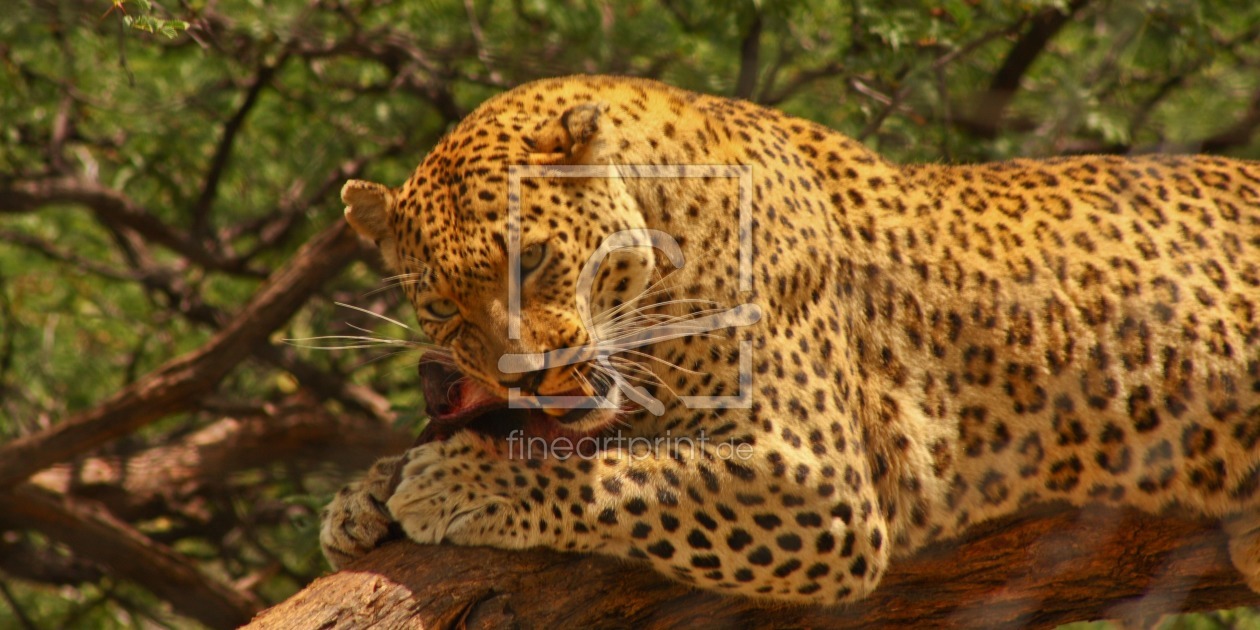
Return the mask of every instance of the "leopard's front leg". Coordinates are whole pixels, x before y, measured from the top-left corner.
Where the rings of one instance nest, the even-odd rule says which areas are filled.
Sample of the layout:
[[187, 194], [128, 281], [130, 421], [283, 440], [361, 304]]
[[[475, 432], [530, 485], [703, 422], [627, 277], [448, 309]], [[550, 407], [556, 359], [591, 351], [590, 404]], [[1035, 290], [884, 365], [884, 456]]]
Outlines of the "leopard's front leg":
[[510, 446], [465, 432], [447, 441], [419, 446], [405, 454], [400, 483], [386, 506], [410, 538], [423, 543], [448, 542], [514, 548], [541, 546], [570, 551], [592, 551], [648, 561], [664, 575], [719, 592], [813, 603], [833, 603], [857, 599], [874, 589], [888, 564], [891, 542], [869, 485], [860, 483], [864, 471], [852, 471], [859, 484], [822, 476], [828, 466], [801, 461], [788, 471], [772, 452], [723, 459], [710, 448], [688, 456], [682, 449], [669, 453], [604, 452], [594, 458], [514, 458]]

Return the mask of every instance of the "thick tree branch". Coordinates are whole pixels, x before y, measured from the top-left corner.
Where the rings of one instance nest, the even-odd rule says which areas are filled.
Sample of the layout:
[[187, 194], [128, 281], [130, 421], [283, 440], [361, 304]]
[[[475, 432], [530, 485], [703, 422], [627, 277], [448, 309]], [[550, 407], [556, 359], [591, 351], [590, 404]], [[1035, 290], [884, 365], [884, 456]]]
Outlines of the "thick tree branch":
[[247, 269], [243, 260], [224, 259], [208, 251], [181, 233], [171, 228], [148, 210], [120, 192], [91, 181], [70, 177], [61, 177], [17, 182], [0, 182], [0, 214], [31, 212], [50, 204], [78, 204], [89, 208], [103, 225], [126, 226], [150, 241], [161, 245], [206, 268], [248, 275], [261, 275], [255, 270]]
[[45, 430], [20, 438], [0, 447], [0, 488], [8, 487], [51, 465], [68, 459], [170, 414], [188, 409], [198, 397], [213, 389], [221, 379], [257, 346], [265, 344], [272, 331], [284, 324], [309, 296], [340, 270], [359, 251], [359, 240], [344, 222], [340, 221], [316, 237], [284, 267], [276, 272], [227, 326], [201, 348], [170, 361], [93, 408], [77, 414]]
[[[218, 329], [230, 322], [230, 315], [215, 307], [207, 304], [171, 270], [157, 267], [155, 263], [147, 266], [138, 264], [134, 271], [125, 271], [80, 257], [68, 251], [63, 251], [40, 239], [25, 234], [0, 229], [0, 242], [7, 242], [30, 249], [52, 260], [107, 279], [142, 283], [145, 287], [163, 295], [171, 308], [181, 313], [191, 321]], [[263, 343], [253, 349], [255, 356], [294, 375], [303, 386], [324, 398], [336, 399], [352, 411], [361, 412], [384, 421], [392, 421], [393, 415], [387, 401], [370, 389], [346, 382], [343, 378], [323, 371], [297, 357], [290, 349]], [[5, 373], [4, 353], [0, 351], [0, 377]], [[6, 336], [0, 334], [0, 340], [7, 340]]]
[[28, 249], [51, 260], [69, 265], [84, 272], [112, 280], [136, 282], [143, 280], [140, 273], [126, 271], [79, 256], [72, 252], [59, 249], [47, 241], [31, 235], [15, 231], [0, 229], [0, 242], [5, 242]]
[[691, 590], [666, 580], [646, 567], [597, 556], [566, 555], [548, 551], [513, 552], [493, 549], [392, 543], [364, 557], [344, 571], [320, 579], [290, 599], [260, 614], [247, 628], [465, 627], [470, 628], [626, 627], [645, 628], [701, 627], [816, 628], [930, 627], [1047, 628], [1073, 620], [1111, 618], [1146, 620], [1165, 612], [1218, 609], [1260, 603], [1260, 597], [1243, 586], [1227, 557], [1225, 536], [1211, 523], [1104, 509], [1046, 510], [984, 525], [966, 539], [937, 545], [912, 558], [894, 563], [880, 588], [868, 599], [845, 609], [768, 605]]
[[755, 94], [760, 66], [760, 58], [761, 36], [763, 28], [763, 17], [761, 11], [756, 11], [753, 16], [750, 25], [741, 42], [740, 51], [740, 66], [734, 93], [735, 98], [750, 99]]
[[977, 96], [974, 112], [970, 118], [971, 130], [980, 137], [989, 138], [995, 137], [1002, 124], [1006, 110], [1019, 88], [1024, 76], [1054, 36], [1087, 4], [1090, 0], [1072, 0], [1063, 12], [1056, 8], [1046, 9], [1032, 18], [1028, 28], [1009, 50], [997, 72], [993, 75], [987, 91]]
[[29, 485], [23, 485], [0, 493], [0, 519], [7, 526], [40, 531], [43, 535], [64, 544], [78, 555], [106, 566], [116, 575], [134, 581], [169, 603], [179, 612], [216, 628], [231, 628], [242, 623], [261, 607], [261, 602], [249, 594], [233, 588], [201, 573], [185, 558], [109, 514], [107, 510], [90, 501], [63, 496]]
[[14, 541], [0, 539], [0, 574], [9, 577], [55, 585], [74, 585], [93, 582], [101, 579], [105, 574], [100, 566], [73, 555], [61, 553], [56, 549], [49, 546], [33, 544], [29, 537], [18, 536]]

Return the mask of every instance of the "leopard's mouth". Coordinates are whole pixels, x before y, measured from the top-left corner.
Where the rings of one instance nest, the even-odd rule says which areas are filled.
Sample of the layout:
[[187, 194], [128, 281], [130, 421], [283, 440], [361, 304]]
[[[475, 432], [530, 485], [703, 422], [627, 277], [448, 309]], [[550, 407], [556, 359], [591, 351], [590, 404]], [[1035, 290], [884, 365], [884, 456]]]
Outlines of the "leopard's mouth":
[[[468, 377], [448, 363], [434, 360], [422, 361], [419, 367], [429, 422], [418, 438], [416, 444], [447, 440], [458, 432], [467, 430], [492, 438], [505, 440], [514, 435], [524, 438], [582, 438], [597, 434], [606, 426], [612, 415], [599, 408], [573, 408], [557, 416], [544, 410], [544, 405], [537, 403], [533, 406], [512, 405], [509, 401], [490, 392], [474, 378]], [[574, 390], [556, 396], [585, 396], [585, 392]], [[608, 387], [594, 393], [601, 397], [609, 395]]]

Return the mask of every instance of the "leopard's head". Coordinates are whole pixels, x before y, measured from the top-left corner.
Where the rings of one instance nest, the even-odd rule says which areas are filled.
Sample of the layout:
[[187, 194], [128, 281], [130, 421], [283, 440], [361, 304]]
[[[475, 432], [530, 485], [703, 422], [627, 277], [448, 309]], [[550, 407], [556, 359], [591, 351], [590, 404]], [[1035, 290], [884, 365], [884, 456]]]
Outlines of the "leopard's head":
[[[427, 336], [441, 349], [420, 362], [428, 409], [438, 437], [474, 421], [493, 431], [524, 427], [533, 434], [591, 434], [609, 426], [629, 404], [592, 347], [626, 332], [626, 322], [641, 315], [638, 300], [651, 291], [658, 264], [641, 210], [612, 165], [618, 132], [603, 103], [573, 101], [573, 96], [548, 92], [544, 85], [537, 94], [515, 92], [484, 104], [437, 144], [403, 186], [395, 188], [356, 179], [342, 189], [346, 218], [359, 234], [375, 242], [409, 298]], [[595, 397], [605, 408], [572, 408], [557, 397]]]

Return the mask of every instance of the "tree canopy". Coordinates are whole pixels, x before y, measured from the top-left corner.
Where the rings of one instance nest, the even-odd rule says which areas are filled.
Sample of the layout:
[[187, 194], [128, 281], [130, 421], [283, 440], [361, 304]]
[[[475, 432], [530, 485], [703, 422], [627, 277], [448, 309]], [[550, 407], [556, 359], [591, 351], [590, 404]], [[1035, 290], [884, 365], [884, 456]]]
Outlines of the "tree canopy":
[[898, 161], [971, 161], [1086, 153], [1197, 152], [1260, 159], [1260, 4], [1227, 0], [1093, 0], [703, 1], [489, 0], [389, 2], [382, 0], [43, 0], [9, 4], [0, 29], [0, 627], [236, 626], [327, 572], [316, 541], [318, 510], [337, 487], [380, 455], [404, 449], [423, 422], [412, 341], [418, 334], [382, 318], [415, 321], [375, 255], [344, 227], [337, 190], [351, 176], [399, 184], [442, 134], [486, 97], [532, 79], [576, 72], [656, 77], [681, 87], [754, 100], [839, 129]]

